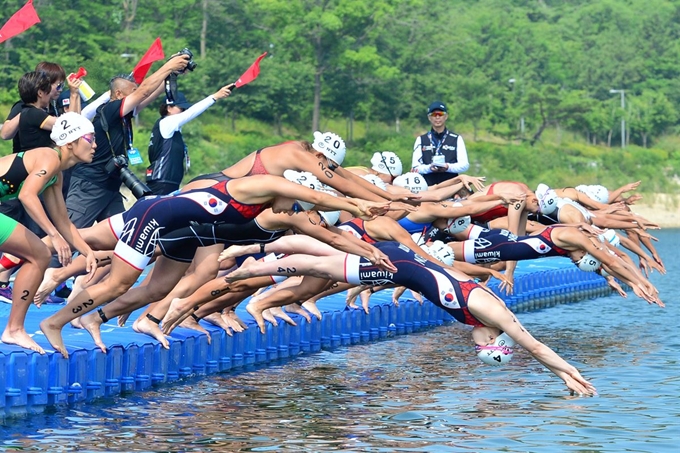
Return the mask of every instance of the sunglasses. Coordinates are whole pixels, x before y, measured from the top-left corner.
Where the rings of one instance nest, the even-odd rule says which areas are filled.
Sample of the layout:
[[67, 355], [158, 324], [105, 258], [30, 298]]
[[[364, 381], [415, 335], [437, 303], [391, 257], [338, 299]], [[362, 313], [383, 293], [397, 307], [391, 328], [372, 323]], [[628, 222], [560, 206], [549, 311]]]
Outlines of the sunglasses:
[[340, 166], [336, 163], [335, 163], [328, 158], [327, 159], [326, 157], [328, 166], [331, 171], [334, 171]]
[[295, 213], [304, 212], [304, 210], [300, 204], [297, 201], [293, 203], [292, 210]]
[[89, 134], [81, 137], [83, 139], [90, 144], [93, 144], [94, 140], [94, 136], [93, 134]]
[[429, 116], [434, 117], [442, 117], [446, 115], [446, 113], [440, 111], [437, 111], [430, 113]]
[[58, 91], [62, 91], [64, 87], [64, 82], [62, 82], [56, 85], [56, 90]]

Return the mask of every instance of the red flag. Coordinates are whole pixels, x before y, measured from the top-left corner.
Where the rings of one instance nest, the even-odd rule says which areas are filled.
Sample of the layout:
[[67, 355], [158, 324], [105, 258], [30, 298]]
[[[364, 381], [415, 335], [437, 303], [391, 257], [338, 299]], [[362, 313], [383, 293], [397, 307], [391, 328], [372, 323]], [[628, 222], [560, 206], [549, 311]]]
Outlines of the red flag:
[[0, 43], [1, 43], [8, 39], [21, 33], [41, 21], [40, 20], [32, 4], [32, 0], [28, 0], [28, 2], [10, 18], [0, 30]]
[[153, 63], [157, 61], [165, 58], [160, 38], [156, 38], [156, 39], [139, 62], [135, 67], [132, 72], [133, 77], [138, 84], [142, 82], [149, 71]]
[[246, 71], [235, 83], [235, 87], [240, 87], [253, 81], [259, 74], [260, 70], [259, 66], [260, 62], [267, 54], [267, 52], [265, 52], [256, 59], [256, 60]]

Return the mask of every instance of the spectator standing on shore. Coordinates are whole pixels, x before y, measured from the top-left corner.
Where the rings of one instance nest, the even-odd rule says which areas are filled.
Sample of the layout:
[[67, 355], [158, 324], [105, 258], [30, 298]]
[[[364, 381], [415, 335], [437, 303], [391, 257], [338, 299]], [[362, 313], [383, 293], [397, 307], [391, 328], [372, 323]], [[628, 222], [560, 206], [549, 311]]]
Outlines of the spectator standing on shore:
[[463, 138], [447, 129], [446, 124], [448, 117], [448, 111], [446, 105], [440, 101], [435, 101], [428, 107], [428, 118], [432, 127], [430, 131], [418, 137], [415, 141], [412, 160], [412, 171], [422, 174], [429, 186], [434, 185], [455, 177], [460, 173], [467, 171], [469, 167], [468, 157]]

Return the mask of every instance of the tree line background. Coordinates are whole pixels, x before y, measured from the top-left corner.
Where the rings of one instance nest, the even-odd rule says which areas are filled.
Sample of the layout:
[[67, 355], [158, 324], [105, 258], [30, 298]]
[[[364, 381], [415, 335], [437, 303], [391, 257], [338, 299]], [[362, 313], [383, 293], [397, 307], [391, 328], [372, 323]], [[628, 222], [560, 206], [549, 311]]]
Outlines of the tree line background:
[[[257, 80], [216, 105], [184, 129], [192, 157], [192, 174], [224, 168], [252, 150], [290, 138], [309, 138], [313, 129], [334, 130], [351, 145], [347, 164], [366, 164], [370, 153], [387, 148], [398, 153], [408, 168], [414, 137], [427, 129], [426, 106], [437, 98], [449, 104], [451, 128], [464, 134], [472, 163], [471, 173], [487, 173], [495, 179], [521, 179], [532, 184], [544, 180], [554, 185], [588, 181], [612, 184], [644, 177], [647, 190], [675, 190], [680, 158], [676, 150], [680, 103], [680, 1], [662, 0], [303, 0], [101, 0], [33, 0], [42, 23], [1, 45], [0, 104], [7, 110], [18, 97], [16, 84], [21, 75], [43, 60], [59, 62], [70, 73], [82, 65], [90, 72], [86, 80], [99, 93], [105, 91], [111, 75], [129, 72], [157, 36], [161, 37], [166, 57], [186, 46], [194, 52], [198, 69], [180, 79], [180, 88], [194, 102], [235, 80], [262, 51], [269, 51]], [[158, 115], [149, 108], [139, 119], [135, 144], [145, 153], [150, 129]], [[3, 21], [22, 6], [25, 0], [0, 0]], [[628, 149], [619, 150], [621, 117], [626, 118]], [[610, 93], [610, 89], [626, 89], [626, 109], [621, 109], [619, 95]], [[0, 152], [9, 153], [9, 143], [1, 143]]]

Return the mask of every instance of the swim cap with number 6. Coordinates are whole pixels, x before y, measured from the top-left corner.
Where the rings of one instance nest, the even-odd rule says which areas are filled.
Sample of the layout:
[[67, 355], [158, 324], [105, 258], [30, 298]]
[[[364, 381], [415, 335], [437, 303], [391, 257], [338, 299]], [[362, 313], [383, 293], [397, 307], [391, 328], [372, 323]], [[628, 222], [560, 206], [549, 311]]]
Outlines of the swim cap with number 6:
[[393, 185], [406, 188], [412, 192], [416, 194], [420, 192], [428, 189], [427, 183], [422, 175], [418, 173], [410, 172], [394, 178]]

